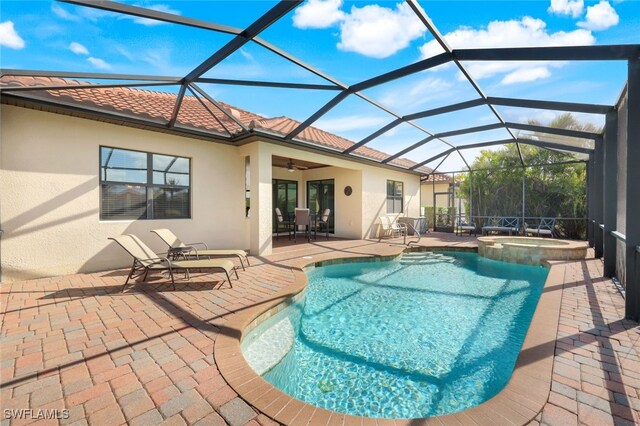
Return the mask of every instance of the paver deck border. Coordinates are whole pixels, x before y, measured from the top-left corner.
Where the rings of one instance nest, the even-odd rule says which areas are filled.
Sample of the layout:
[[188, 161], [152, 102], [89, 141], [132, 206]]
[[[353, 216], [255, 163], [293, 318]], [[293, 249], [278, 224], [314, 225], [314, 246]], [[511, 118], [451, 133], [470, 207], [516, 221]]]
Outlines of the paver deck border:
[[[548, 399], [551, 387], [554, 355], [565, 273], [565, 262], [547, 262], [550, 270], [510, 380], [503, 390], [491, 399], [477, 406], [457, 413], [423, 419], [394, 419], [396, 425], [432, 424], [527, 424], [541, 412]], [[299, 263], [291, 267], [295, 277], [294, 284], [275, 294], [273, 298], [229, 318], [228, 327], [234, 332], [218, 336], [214, 344], [214, 355], [221, 374], [238, 395], [257, 410], [282, 424], [302, 424], [331, 423], [373, 425], [380, 424], [384, 419], [360, 417], [334, 412], [302, 402], [277, 389], [252, 370], [242, 355], [240, 344], [247, 331], [256, 326], [258, 317], [262, 320], [270, 316], [269, 310], [281, 309], [306, 288], [307, 280], [304, 268], [313, 264], [324, 263], [306, 259], [299, 259]], [[325, 261], [334, 262], [343, 260], [353, 261], [354, 257], [335, 254]], [[441, 246], [436, 248], [420, 248], [430, 250], [460, 250], [460, 247]], [[375, 255], [360, 258], [383, 258]], [[405, 250], [398, 248], [397, 256]]]

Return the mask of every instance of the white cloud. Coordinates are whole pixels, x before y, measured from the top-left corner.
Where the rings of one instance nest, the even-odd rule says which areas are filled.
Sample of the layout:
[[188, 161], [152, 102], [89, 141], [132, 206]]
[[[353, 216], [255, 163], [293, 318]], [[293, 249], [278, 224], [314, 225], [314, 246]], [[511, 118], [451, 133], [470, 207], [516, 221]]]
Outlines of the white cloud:
[[380, 100], [382, 104], [395, 108], [406, 110], [419, 107], [436, 101], [442, 99], [447, 99], [454, 96], [455, 87], [453, 82], [445, 80], [441, 78], [428, 75], [419, 81], [409, 81], [400, 85], [395, 85], [381, 95]]
[[69, 46], [69, 49], [74, 53], [80, 55], [89, 55], [89, 52], [87, 48], [83, 45], [77, 42], [71, 42]]
[[62, 19], [73, 22], [78, 22], [82, 19], [80, 16], [72, 14], [57, 4], [53, 3], [51, 7], [52, 12], [57, 16]]
[[95, 67], [99, 69], [110, 69], [111, 67], [108, 63], [101, 59], [93, 57], [90, 57], [86, 59]]
[[[176, 15], [180, 15], [180, 12], [171, 8], [169, 5], [163, 4], [155, 4], [146, 8], [157, 11]], [[162, 21], [139, 17], [130, 17], [135, 23], [147, 26], [152, 26], [159, 25], [165, 23]]]
[[378, 128], [388, 123], [389, 119], [381, 117], [376, 117], [357, 115], [351, 115], [337, 118], [323, 119], [318, 120], [314, 125], [316, 127], [332, 133], [341, 133], [356, 130], [370, 128]]
[[452, 83], [446, 81], [440, 78], [427, 77], [423, 80], [412, 86], [406, 94], [410, 97], [422, 97], [430, 94], [433, 95], [439, 93], [448, 91], [452, 86]]
[[584, 0], [551, 0], [548, 12], [560, 15], [571, 15], [574, 19], [581, 15], [584, 9]]
[[523, 82], [528, 82], [546, 78], [548, 78], [551, 74], [547, 67], [541, 66], [543, 67], [523, 68], [519, 69], [506, 75], [502, 80], [502, 84], [506, 85]]
[[[485, 29], [475, 29], [467, 27], [461, 27], [443, 36], [445, 40], [454, 48], [507, 47], [540, 46], [555, 46], [595, 44], [595, 39], [589, 31], [580, 29], [568, 32], [560, 31], [553, 33], [549, 33], [546, 28], [546, 23], [540, 19], [525, 16], [521, 20], [491, 21]], [[423, 59], [442, 52], [441, 46], [433, 39], [420, 48]]]
[[603, 0], [596, 5], [587, 7], [586, 20], [578, 23], [578, 26], [589, 30], [596, 31], [604, 30], [616, 25], [619, 23], [619, 17], [614, 9], [607, 0]]
[[[595, 39], [590, 31], [585, 29], [578, 29], [570, 32], [560, 31], [552, 33], [547, 30], [545, 21], [528, 17], [524, 17], [520, 20], [491, 21], [485, 29], [475, 29], [467, 27], [461, 27], [443, 36], [452, 48], [514, 47], [585, 45], [591, 45], [595, 43]], [[554, 62], [516, 62], [502, 61], [498, 62], [473, 62], [466, 67], [475, 79], [489, 78], [500, 74], [511, 73], [503, 79], [502, 84], [510, 84], [537, 79], [546, 78], [551, 75], [549, 67], [562, 67], [564, 63]], [[442, 52], [441, 47], [433, 40], [420, 47], [421, 57], [426, 58]], [[532, 69], [536, 71], [525, 72]]]
[[425, 27], [406, 3], [397, 4], [395, 10], [374, 5], [369, 5], [361, 8], [353, 7], [340, 26], [341, 34], [341, 40], [338, 44], [338, 48], [342, 50], [356, 52], [366, 56], [377, 58], [385, 58], [408, 46], [411, 41], [423, 35], [427, 31]]
[[25, 42], [19, 35], [15, 29], [12, 21], [7, 21], [0, 23], [0, 45], [17, 50], [21, 49], [25, 47]]
[[186, 75], [191, 69], [188, 64], [180, 61], [177, 63], [173, 63], [174, 55], [173, 49], [169, 46], [158, 46], [144, 50], [139, 49], [133, 52], [135, 56], [132, 61], [135, 62], [141, 61], [150, 65], [155, 72], [161, 75]]
[[310, 0], [296, 10], [293, 19], [294, 26], [301, 29], [312, 28], [327, 28], [338, 23], [340, 40], [337, 45], [339, 49], [356, 53], [375, 58], [385, 58], [408, 46], [410, 42], [420, 37], [426, 32], [426, 28], [406, 3], [398, 3], [394, 9], [373, 4], [362, 7], [353, 6], [348, 13], [341, 10], [344, 0]]
[[243, 57], [243, 58], [250, 62], [256, 63], [255, 59], [251, 53], [242, 48], [240, 50], [239, 48], [239, 52]]
[[308, 28], [327, 28], [336, 23], [344, 19], [345, 13], [339, 9], [342, 5], [342, 0], [310, 0], [296, 9], [293, 18], [293, 26], [303, 29]]
[[121, 55], [125, 57], [127, 59], [132, 62], [138, 59], [139, 55], [133, 53], [129, 48], [129, 46], [120, 45], [120, 44], [114, 42], [113, 45], [113, 49]]
[[562, 113], [561, 112], [546, 110], [539, 110], [524, 108], [505, 108], [500, 111], [503, 117], [506, 121], [510, 121], [522, 123], [526, 123], [530, 120], [542, 123], [549, 123]]

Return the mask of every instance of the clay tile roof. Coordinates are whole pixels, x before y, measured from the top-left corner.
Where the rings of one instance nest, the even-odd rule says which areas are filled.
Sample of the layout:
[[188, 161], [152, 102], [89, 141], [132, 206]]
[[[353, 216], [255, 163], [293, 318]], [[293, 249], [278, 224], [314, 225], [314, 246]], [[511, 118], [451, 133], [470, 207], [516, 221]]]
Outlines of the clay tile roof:
[[422, 180], [422, 183], [433, 183], [433, 182], [435, 178], [435, 183], [447, 183], [451, 182], [451, 176], [447, 174], [430, 174], [427, 178]]
[[[0, 78], [0, 86], [69, 86], [70, 89], [43, 90], [20, 93], [31, 99], [41, 100], [59, 104], [65, 104], [138, 118], [155, 121], [159, 123], [166, 123], [171, 119], [177, 95], [172, 93], [122, 87], [112, 88], [95, 88], [73, 89], [90, 83], [59, 78], [45, 77], [11, 76], [5, 75]], [[195, 97], [185, 95], [177, 119], [176, 125], [232, 135], [242, 132], [242, 128], [235, 120], [250, 128], [283, 136], [288, 134], [301, 123], [288, 117], [267, 118], [221, 102], [217, 102], [224, 111], [202, 97], [202, 102]], [[354, 142], [314, 127], [309, 126], [298, 135], [297, 139], [337, 151], [342, 151], [354, 145]], [[388, 158], [388, 154], [366, 146], [353, 150], [354, 155], [378, 161]], [[399, 158], [391, 161], [392, 165], [408, 168], [417, 164], [407, 159]], [[432, 170], [421, 166], [417, 171], [428, 173]]]
[[[354, 145], [354, 142], [312, 126], [309, 126], [295, 137], [301, 140], [332, 149], [342, 151]], [[277, 133], [283, 136], [289, 133], [298, 126], [300, 122], [290, 118], [282, 116], [276, 118], [257, 120], [251, 123], [252, 128], [260, 129]], [[389, 157], [391, 155], [369, 147], [365, 145], [353, 151], [353, 154], [369, 159], [381, 161]], [[390, 164], [407, 168], [417, 164], [410, 160], [402, 158], [391, 160]], [[417, 170], [428, 173], [432, 170], [426, 167], [422, 167]]]
[[[128, 116], [154, 120], [160, 122], [167, 122], [171, 119], [176, 99], [176, 94], [170, 93], [119, 87], [121, 88], [99, 88], [77, 89], [45, 90], [30, 92], [28, 96], [32, 98], [99, 109], [105, 112], [114, 112]], [[193, 127], [232, 135], [240, 132], [242, 128], [232, 119], [226, 115], [229, 114], [246, 124], [255, 119], [259, 119], [264, 117], [221, 103], [227, 114], [207, 100], [203, 98], [204, 107], [199, 100], [192, 96], [185, 96], [178, 117], [177, 123], [182, 126]], [[79, 81], [45, 77], [3, 76], [0, 80], [0, 86], [8, 85], [33, 86], [80, 86], [88, 84]]]

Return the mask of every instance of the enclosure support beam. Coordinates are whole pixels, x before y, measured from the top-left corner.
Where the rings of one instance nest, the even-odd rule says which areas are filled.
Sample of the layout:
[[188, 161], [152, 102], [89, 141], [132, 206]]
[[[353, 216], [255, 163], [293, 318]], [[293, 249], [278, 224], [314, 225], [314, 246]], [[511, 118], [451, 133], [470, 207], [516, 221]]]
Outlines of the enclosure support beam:
[[519, 107], [524, 108], [543, 109], [556, 110], [568, 112], [572, 112], [598, 114], [605, 114], [615, 109], [611, 106], [607, 105], [586, 104], [565, 102], [549, 101], [535, 100], [493, 97], [487, 97], [490, 104], [497, 105]]
[[622, 60], [636, 58], [640, 50], [640, 46], [635, 44], [623, 45], [612, 45], [562, 46], [523, 47], [509, 48], [487, 48], [465, 49], [454, 49], [452, 53], [455, 60], [464, 61], [570, 61]]
[[604, 177], [603, 194], [604, 242], [604, 267], [603, 271], [605, 277], [614, 277], [616, 270], [616, 238], [610, 233], [616, 231], [617, 223], [617, 161], [618, 139], [618, 114], [615, 110], [606, 115], [604, 145]]
[[521, 225], [522, 229], [522, 236], [526, 236], [525, 216], [526, 206], [526, 192], [525, 187], [526, 173], [526, 169], [524, 166], [522, 169], [522, 221]]
[[473, 172], [471, 169], [469, 172], [470, 185], [469, 194], [469, 214], [468, 212], [469, 219], [468, 217], [469, 222], [474, 223], [473, 216], [473, 206], [474, 208], [473, 201]]
[[599, 232], [598, 225], [594, 215], [594, 204], [597, 202], [594, 195], [595, 191], [594, 179], [595, 175], [594, 170], [595, 164], [594, 154], [589, 154], [589, 159], [586, 165], [586, 196], [587, 218], [587, 240], [590, 247], [594, 247], [595, 241], [594, 234]]
[[604, 166], [604, 145], [602, 140], [596, 140], [594, 159], [594, 165], [591, 171], [591, 180], [588, 184], [593, 188], [589, 188], [589, 202], [593, 207], [593, 221], [592, 233], [594, 241], [595, 258], [602, 258], [603, 254], [603, 230], [599, 227], [603, 222], [603, 211], [604, 207], [603, 190]]
[[626, 190], [626, 228], [625, 232], [626, 236], [625, 246], [626, 250], [625, 317], [635, 321], [640, 320], [640, 255], [635, 248], [640, 245], [640, 221], [636, 220], [640, 208], [640, 198], [638, 194], [638, 185], [640, 181], [640, 137], [640, 123], [637, 119], [640, 114], [640, 59], [637, 55], [628, 61], [628, 80], [627, 92], [628, 100], [627, 121]]
[[602, 136], [598, 133], [569, 129], [555, 128], [547, 126], [538, 125], [523, 123], [510, 122], [506, 122], [507, 127], [515, 129], [554, 134], [562, 136], [566, 136], [576, 138], [593, 139], [597, 139]]
[[433, 220], [432, 227], [435, 232], [436, 229], [436, 213], [437, 205], [436, 207], [435, 178], [435, 174], [431, 173], [432, 180], [432, 184], [433, 204]]

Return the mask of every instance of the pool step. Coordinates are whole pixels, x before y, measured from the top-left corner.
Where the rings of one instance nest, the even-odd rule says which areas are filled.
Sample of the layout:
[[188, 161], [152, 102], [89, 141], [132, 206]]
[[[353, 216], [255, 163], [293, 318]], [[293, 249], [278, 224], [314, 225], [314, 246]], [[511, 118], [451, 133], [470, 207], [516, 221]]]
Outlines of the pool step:
[[409, 252], [403, 253], [399, 261], [401, 264], [406, 265], [430, 264], [434, 264], [443, 262], [447, 262], [451, 261], [451, 258], [444, 255], [438, 253], [428, 252]]
[[251, 368], [257, 373], [261, 375], [268, 371], [281, 361], [284, 356], [291, 350], [294, 342], [294, 329], [288, 317], [285, 317], [265, 330], [262, 334], [249, 344], [243, 351], [244, 357]]

